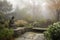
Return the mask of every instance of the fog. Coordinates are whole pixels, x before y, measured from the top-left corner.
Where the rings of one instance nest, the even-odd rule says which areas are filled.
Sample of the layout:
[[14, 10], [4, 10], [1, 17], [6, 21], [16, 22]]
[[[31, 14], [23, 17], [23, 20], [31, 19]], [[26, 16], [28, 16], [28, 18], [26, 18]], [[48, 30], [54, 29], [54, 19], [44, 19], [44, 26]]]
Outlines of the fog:
[[[59, 0], [6, 0], [9, 2], [13, 5], [13, 8], [15, 10], [18, 6], [19, 10], [26, 9], [26, 13], [32, 16], [33, 18], [37, 18], [37, 19], [44, 18], [44, 19], [51, 19], [52, 20], [52, 19], [55, 20], [56, 19], [56, 13], [57, 13], [56, 10], [58, 7], [55, 7], [57, 6], [60, 5]], [[20, 13], [20, 14], [22, 14]], [[60, 7], [60, 6], [59, 6]], [[24, 13], [25, 14], [25, 13]], [[17, 15], [18, 16], [18, 15]], [[23, 15], [22, 16], [23, 16]]]

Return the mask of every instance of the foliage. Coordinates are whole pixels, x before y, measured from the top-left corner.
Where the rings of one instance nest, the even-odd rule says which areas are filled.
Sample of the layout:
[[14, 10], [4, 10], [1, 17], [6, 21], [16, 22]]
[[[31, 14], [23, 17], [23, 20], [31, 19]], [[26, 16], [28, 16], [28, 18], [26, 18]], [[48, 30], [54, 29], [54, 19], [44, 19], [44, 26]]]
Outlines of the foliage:
[[6, 21], [4, 17], [5, 16], [1, 11], [0, 14], [0, 40], [10, 40], [13, 36], [14, 32], [13, 29], [8, 29], [8, 24], [9, 26], [8, 21]]
[[33, 26], [30, 22], [29, 24], [25, 25], [25, 27], [30, 28], [34, 27]]
[[28, 24], [28, 22], [24, 20], [18, 20], [14, 23], [19, 27], [23, 27]]
[[9, 38], [13, 37], [14, 32], [13, 29], [9, 29], [4, 27], [0, 25], [0, 40], [3, 40], [4, 38], [7, 39], [11, 39]]
[[43, 19], [35, 21], [33, 23], [34, 28], [35, 27], [40, 27], [45, 28], [49, 25], [55, 22], [50, 20], [43, 20], [45, 19], [41, 20]]
[[4, 1], [0, 1], [0, 12], [7, 13], [7, 12], [12, 10], [12, 5], [8, 2], [6, 1], [8, 0], [2, 0]]
[[4, 24], [7, 29], [9, 26], [9, 20], [5, 21], [5, 24]]
[[0, 23], [4, 22], [5, 18], [4, 19], [4, 15], [1, 11], [0, 14]]
[[3, 26], [2, 24], [4, 24], [4, 27], [6, 26], [7, 28], [8, 24], [8, 20], [5, 19], [5, 15], [1, 12], [0, 13], [0, 25], [1, 23], [0, 27], [2, 25]]
[[44, 33], [47, 40], [60, 40], [60, 22], [56, 22], [58, 23], [54, 23], [54, 24], [49, 26], [48, 30]]

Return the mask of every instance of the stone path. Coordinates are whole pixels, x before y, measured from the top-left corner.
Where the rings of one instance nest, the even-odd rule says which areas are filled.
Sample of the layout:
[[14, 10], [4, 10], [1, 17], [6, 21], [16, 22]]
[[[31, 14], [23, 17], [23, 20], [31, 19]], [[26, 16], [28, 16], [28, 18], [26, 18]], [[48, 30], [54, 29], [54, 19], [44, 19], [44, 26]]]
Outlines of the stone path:
[[28, 32], [26, 33], [20, 37], [15, 39], [16, 40], [45, 40], [44, 35], [41, 33], [36, 33], [32, 32]]

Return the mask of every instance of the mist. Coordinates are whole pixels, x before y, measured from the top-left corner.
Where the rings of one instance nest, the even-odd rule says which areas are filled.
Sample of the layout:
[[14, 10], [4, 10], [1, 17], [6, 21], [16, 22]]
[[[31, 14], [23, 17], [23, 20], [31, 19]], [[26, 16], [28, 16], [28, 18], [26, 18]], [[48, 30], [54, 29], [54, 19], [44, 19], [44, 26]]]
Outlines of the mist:
[[[47, 19], [54, 20], [56, 19], [57, 12], [56, 11], [56, 7], [54, 6], [59, 5], [60, 5], [58, 2], [60, 1], [58, 0], [54, 1], [56, 0], [52, 1], [54, 0], [47, 0], [49, 1], [45, 0], [6, 0], [9, 2], [13, 5], [13, 9], [16, 10], [18, 6], [18, 10], [22, 11], [21, 10], [26, 12], [27, 13], [23, 13], [23, 14], [29, 14], [26, 16], [30, 15], [32, 18], [32, 19], [36, 20], [34, 19], [42, 19], [49, 20]], [[19, 14], [22, 14], [22, 13], [22, 12], [18, 13], [16, 13], [17, 18], [18, 17], [22, 17], [17, 15]], [[22, 15], [22, 16], [26, 17], [23, 15]]]

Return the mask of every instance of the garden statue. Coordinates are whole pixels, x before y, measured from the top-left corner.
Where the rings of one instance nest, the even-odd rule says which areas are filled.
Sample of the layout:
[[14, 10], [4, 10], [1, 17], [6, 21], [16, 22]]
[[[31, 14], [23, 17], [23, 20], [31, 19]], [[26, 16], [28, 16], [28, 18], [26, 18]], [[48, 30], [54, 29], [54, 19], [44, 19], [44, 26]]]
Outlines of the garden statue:
[[9, 28], [16, 28], [15, 24], [14, 23], [14, 16], [12, 16], [11, 20], [9, 22]]

